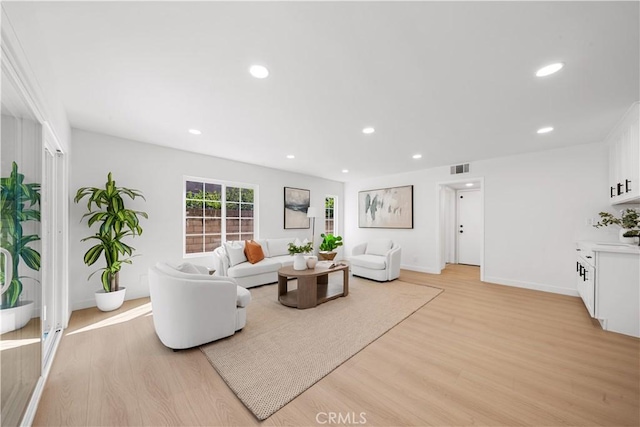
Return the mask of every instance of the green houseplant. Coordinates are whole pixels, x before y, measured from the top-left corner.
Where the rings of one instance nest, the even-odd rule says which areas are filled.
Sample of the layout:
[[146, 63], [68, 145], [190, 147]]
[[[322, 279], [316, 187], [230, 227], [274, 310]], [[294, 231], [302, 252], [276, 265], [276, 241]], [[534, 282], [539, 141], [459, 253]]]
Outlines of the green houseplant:
[[[96, 233], [81, 240], [83, 241], [94, 240], [99, 241], [84, 254], [84, 261], [86, 265], [90, 266], [96, 263], [103, 254], [106, 266], [90, 274], [89, 279], [98, 271], [102, 271], [101, 278], [104, 293], [112, 293], [120, 290], [119, 281], [119, 273], [123, 265], [132, 263], [134, 248], [123, 241], [127, 237], [141, 235], [143, 230], [139, 222], [139, 217], [149, 218], [145, 212], [137, 211], [127, 208], [122, 197], [126, 196], [133, 200], [137, 197], [145, 199], [140, 191], [117, 186], [109, 172], [104, 188], [88, 187], [83, 187], [78, 190], [74, 199], [76, 203], [80, 202], [84, 197], [88, 196], [87, 211], [81, 219], [88, 218], [87, 223], [90, 228], [95, 224], [100, 224]], [[122, 300], [119, 305], [113, 309], [117, 308], [122, 304]], [[124, 300], [124, 292], [121, 299]]]
[[294, 243], [289, 243], [288, 247], [288, 251], [290, 255], [294, 256], [294, 260], [293, 267], [294, 270], [303, 270], [307, 269], [307, 264], [305, 259], [304, 254], [313, 252], [313, 246], [311, 242], [310, 242], [306, 244], [297, 245]]
[[[0, 203], [1, 207], [0, 240], [3, 255], [6, 257], [10, 256], [10, 261], [0, 263], [0, 280], [2, 284], [2, 296], [1, 309], [9, 309], [21, 305], [18, 301], [23, 289], [22, 280], [28, 277], [17, 275], [21, 259], [29, 269], [40, 271], [41, 257], [39, 252], [27, 245], [41, 239], [37, 234], [24, 235], [22, 223], [29, 221], [40, 221], [41, 217], [40, 208], [40, 183], [25, 183], [25, 176], [18, 171], [18, 165], [13, 161], [10, 176], [0, 178]], [[12, 271], [5, 271], [5, 263], [7, 268]], [[16, 325], [16, 329], [25, 325]], [[32, 318], [29, 314], [28, 319]]]
[[[602, 219], [597, 223], [593, 226], [597, 228], [613, 225], [616, 225], [620, 227], [620, 240], [625, 242], [634, 243], [633, 238], [640, 236], [640, 215], [636, 209], [625, 209], [620, 211], [620, 218], [608, 212], [600, 212], [599, 215]], [[631, 240], [623, 240], [625, 239], [633, 239]]]
[[288, 247], [288, 251], [290, 255], [301, 254], [310, 253], [312, 250], [312, 242], [311, 244], [310, 242], [305, 245], [295, 245], [295, 243], [289, 243]]
[[343, 245], [342, 236], [335, 236], [330, 233], [326, 234], [322, 233], [321, 236], [323, 240], [319, 247], [319, 258], [326, 260], [333, 260], [337, 254], [335, 251], [337, 248]]

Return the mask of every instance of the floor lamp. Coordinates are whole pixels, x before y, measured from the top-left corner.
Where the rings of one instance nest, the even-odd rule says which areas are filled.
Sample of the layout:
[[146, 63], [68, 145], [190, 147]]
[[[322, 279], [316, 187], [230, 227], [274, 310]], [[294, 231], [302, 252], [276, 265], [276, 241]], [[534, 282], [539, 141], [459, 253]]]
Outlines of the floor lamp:
[[314, 245], [315, 238], [315, 219], [318, 215], [317, 208], [313, 207], [308, 207], [307, 212], [307, 217], [311, 219], [312, 223], [312, 243], [313, 253], [315, 253], [315, 243]]

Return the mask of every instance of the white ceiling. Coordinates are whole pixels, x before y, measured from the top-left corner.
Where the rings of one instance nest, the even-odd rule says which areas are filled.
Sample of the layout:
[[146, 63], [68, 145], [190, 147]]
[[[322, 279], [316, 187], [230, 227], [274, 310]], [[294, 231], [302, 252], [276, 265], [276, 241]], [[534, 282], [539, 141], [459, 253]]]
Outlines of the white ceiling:
[[[327, 2], [98, 2], [3, 3], [9, 15], [25, 7], [38, 24], [72, 127], [343, 181], [603, 140], [616, 121], [639, 96], [639, 2]], [[564, 69], [551, 77], [536, 78], [537, 68], [558, 60], [567, 63]], [[261, 81], [246, 72], [251, 64], [265, 64], [272, 74]], [[535, 134], [537, 129], [548, 124], [556, 130], [546, 135]], [[363, 135], [361, 128], [375, 126], [375, 134]], [[189, 128], [201, 129], [200, 137], [186, 133]], [[415, 152], [424, 155], [419, 161], [410, 158]]]

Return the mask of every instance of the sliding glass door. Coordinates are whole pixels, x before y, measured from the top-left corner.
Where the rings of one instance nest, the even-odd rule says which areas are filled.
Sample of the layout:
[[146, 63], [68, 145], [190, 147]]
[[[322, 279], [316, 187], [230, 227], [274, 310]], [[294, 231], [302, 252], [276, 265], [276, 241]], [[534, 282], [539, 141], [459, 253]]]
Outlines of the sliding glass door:
[[42, 178], [42, 127], [11, 78], [7, 76], [3, 68], [2, 76], [0, 161], [1, 193], [0, 254], [0, 290], [1, 294], [0, 319], [0, 351], [1, 409], [2, 425], [19, 425], [41, 373], [42, 359], [41, 339], [42, 333], [41, 317], [42, 309], [42, 221], [41, 200]]

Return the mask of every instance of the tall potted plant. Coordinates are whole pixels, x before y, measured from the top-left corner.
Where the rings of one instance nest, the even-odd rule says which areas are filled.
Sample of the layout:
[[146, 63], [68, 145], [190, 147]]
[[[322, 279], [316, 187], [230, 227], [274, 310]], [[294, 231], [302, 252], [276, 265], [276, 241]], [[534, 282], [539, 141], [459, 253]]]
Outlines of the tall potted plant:
[[126, 196], [133, 200], [137, 197], [145, 198], [138, 190], [118, 187], [109, 172], [105, 188], [83, 187], [78, 190], [74, 199], [76, 203], [88, 195], [87, 211], [81, 219], [88, 218], [88, 228], [99, 223], [99, 227], [96, 233], [81, 240], [95, 240], [99, 241], [84, 254], [84, 263], [91, 267], [103, 254], [106, 266], [92, 273], [89, 278], [98, 271], [102, 271], [101, 278], [103, 289], [96, 292], [96, 302], [99, 309], [103, 311], [110, 311], [119, 308], [124, 300], [126, 289], [119, 286], [119, 272], [124, 263], [131, 264], [134, 248], [122, 241], [129, 236], [134, 237], [142, 234], [142, 228], [139, 223], [139, 216], [149, 218], [145, 212], [131, 210], [126, 207], [122, 196]]
[[28, 245], [41, 239], [37, 234], [24, 235], [22, 223], [29, 221], [39, 222], [41, 218], [40, 207], [40, 183], [25, 183], [25, 176], [18, 171], [18, 165], [13, 161], [10, 176], [0, 178], [0, 202], [1, 210], [0, 233], [0, 244], [2, 255], [0, 264], [1, 302], [0, 310], [1, 318], [1, 327], [0, 334], [21, 328], [27, 324], [31, 318], [34, 305], [34, 301], [18, 301], [23, 289], [23, 280], [28, 276], [20, 276], [18, 271], [21, 261], [30, 269], [39, 271], [41, 263], [40, 253]]
[[320, 236], [324, 239], [319, 247], [319, 258], [325, 260], [333, 260], [337, 254], [335, 251], [337, 248], [343, 245], [342, 236], [335, 236], [329, 233], [324, 235], [324, 233]]

